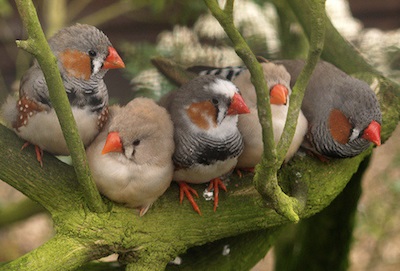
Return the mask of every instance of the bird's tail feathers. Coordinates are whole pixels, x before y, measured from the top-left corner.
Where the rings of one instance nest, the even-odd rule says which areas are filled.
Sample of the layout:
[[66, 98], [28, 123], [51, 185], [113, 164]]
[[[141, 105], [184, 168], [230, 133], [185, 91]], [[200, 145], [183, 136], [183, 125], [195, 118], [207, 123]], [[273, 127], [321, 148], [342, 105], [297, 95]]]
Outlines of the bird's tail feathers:
[[4, 104], [1, 106], [0, 115], [1, 120], [4, 121], [5, 125], [9, 127], [10, 128], [12, 127], [12, 123], [16, 121], [18, 116], [18, 110], [16, 105], [17, 103], [17, 101], [15, 97], [11, 95], [9, 95]]

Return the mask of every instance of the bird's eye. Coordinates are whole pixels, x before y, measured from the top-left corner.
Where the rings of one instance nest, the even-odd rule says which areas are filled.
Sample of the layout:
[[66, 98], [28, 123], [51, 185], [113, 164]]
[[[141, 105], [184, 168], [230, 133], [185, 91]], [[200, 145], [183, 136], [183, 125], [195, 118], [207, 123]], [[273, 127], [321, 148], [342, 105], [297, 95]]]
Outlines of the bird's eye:
[[138, 146], [140, 144], [140, 140], [138, 139], [137, 139], [133, 141], [133, 145], [136, 146]]
[[98, 54], [93, 50], [89, 50], [88, 53], [88, 54], [90, 57], [94, 57]]
[[214, 104], [212, 105], [218, 105], [219, 103], [219, 101], [218, 100], [214, 98], [215, 99], [213, 99], [210, 101]]

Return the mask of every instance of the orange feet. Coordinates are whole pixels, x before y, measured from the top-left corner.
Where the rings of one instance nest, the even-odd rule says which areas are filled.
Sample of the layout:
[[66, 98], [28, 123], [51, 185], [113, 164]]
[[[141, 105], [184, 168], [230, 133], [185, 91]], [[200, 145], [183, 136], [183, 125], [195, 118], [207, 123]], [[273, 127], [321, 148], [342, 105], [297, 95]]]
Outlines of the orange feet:
[[199, 197], [197, 192], [187, 184], [184, 182], [178, 182], [180, 189], [180, 203], [182, 204], [185, 194], [187, 198], [191, 204], [195, 212], [196, 211], [200, 216], [201, 214], [201, 212], [192, 195], [192, 192], [197, 198]]
[[219, 196], [219, 188], [221, 188], [226, 192], [227, 192], [227, 188], [226, 187], [220, 178], [216, 178], [212, 180], [211, 179], [208, 189], [208, 191], [211, 191], [212, 188], [214, 191], [214, 212], [215, 212], [218, 206]]
[[[34, 145], [35, 149], [36, 157], [38, 162], [40, 163], [41, 167], [43, 167], [43, 163], [42, 159], [43, 155], [43, 150], [39, 147], [36, 145]], [[32, 143], [26, 142], [25, 142], [21, 149], [21, 151], [31, 144]]]
[[236, 168], [236, 172], [240, 179], [241, 178], [243, 177], [243, 175], [242, 171], [247, 172], [253, 173], [255, 172], [255, 168], [254, 167], [251, 167], [247, 168]]

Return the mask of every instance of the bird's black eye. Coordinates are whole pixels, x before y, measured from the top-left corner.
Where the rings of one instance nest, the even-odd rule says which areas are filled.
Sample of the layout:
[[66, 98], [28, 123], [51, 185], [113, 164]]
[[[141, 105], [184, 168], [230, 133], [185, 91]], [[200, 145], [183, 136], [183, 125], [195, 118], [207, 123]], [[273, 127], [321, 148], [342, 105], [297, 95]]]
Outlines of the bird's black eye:
[[140, 144], [140, 140], [138, 139], [137, 139], [133, 141], [133, 145], [136, 146], [138, 146]]
[[214, 99], [216, 98], [212, 99], [211, 101], [213, 104], [214, 105], [218, 105], [219, 103], [218, 99]]
[[89, 49], [88, 54], [90, 57], [95, 57], [97, 55], [96, 51], [92, 50], [90, 50]]

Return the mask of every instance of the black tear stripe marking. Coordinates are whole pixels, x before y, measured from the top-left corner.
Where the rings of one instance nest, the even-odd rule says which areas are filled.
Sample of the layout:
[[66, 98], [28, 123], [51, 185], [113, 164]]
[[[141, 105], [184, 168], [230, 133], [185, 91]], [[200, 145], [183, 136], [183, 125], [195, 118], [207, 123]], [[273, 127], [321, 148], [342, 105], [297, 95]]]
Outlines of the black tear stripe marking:
[[77, 99], [76, 91], [74, 88], [68, 91], [66, 91], [68, 99], [70, 104], [73, 104], [76, 99]]

